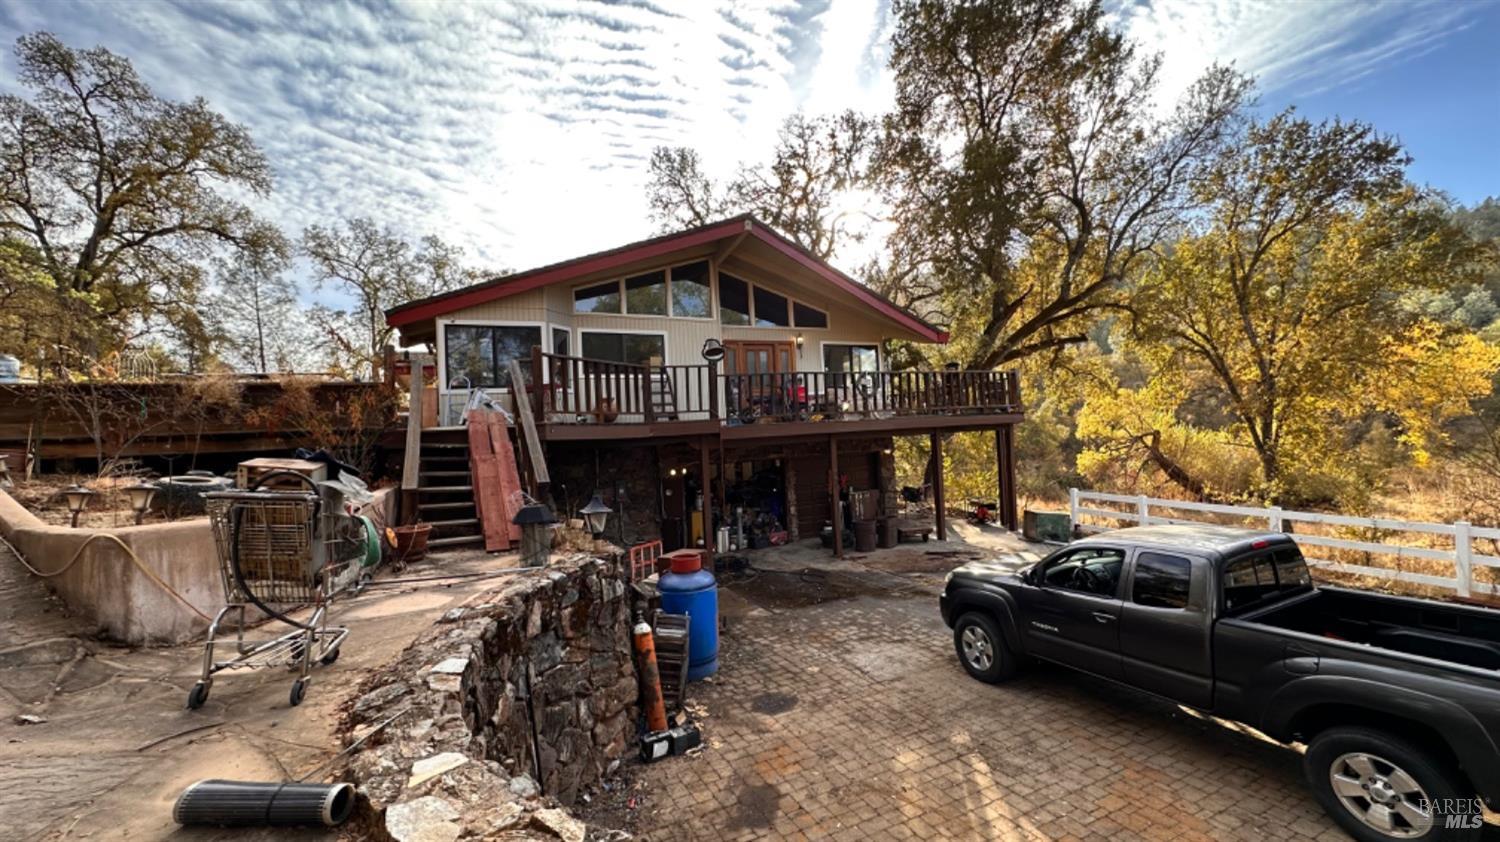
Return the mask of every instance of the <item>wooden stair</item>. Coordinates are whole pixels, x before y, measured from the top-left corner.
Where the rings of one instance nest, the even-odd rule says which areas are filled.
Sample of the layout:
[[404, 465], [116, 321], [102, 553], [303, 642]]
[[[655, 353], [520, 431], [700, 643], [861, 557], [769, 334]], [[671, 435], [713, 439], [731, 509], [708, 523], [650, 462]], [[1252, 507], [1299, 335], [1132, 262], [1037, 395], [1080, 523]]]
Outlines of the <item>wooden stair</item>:
[[427, 545], [435, 549], [482, 547], [484, 541], [475, 507], [466, 436], [462, 429], [437, 428], [422, 430], [419, 470], [417, 512], [419, 520], [432, 525], [433, 529]]

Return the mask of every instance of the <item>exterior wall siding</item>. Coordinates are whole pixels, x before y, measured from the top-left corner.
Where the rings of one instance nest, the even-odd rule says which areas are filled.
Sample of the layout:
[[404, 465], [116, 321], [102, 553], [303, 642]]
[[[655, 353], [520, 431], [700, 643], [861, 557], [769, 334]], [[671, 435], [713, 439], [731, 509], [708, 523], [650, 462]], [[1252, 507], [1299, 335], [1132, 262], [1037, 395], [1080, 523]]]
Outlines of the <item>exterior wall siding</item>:
[[[578, 284], [559, 284], [453, 311], [439, 318], [439, 337], [444, 323], [521, 323], [545, 325], [544, 342], [549, 340], [551, 327], [569, 329], [571, 354], [578, 356], [583, 331], [616, 331], [634, 333], [660, 333], [666, 336], [666, 365], [694, 365], [702, 363], [701, 350], [706, 340], [792, 342], [800, 332], [805, 342], [796, 355], [796, 371], [810, 372], [823, 370], [822, 349], [823, 342], [879, 344], [889, 330], [883, 322], [866, 311], [813, 294], [796, 290], [766, 273], [735, 267], [734, 275], [828, 313], [828, 329], [785, 327], [772, 328], [724, 326], [718, 322], [718, 282], [716, 265], [712, 273], [712, 319], [699, 319], [607, 314], [580, 314], [572, 312], [572, 292], [575, 287], [599, 282], [594, 280]], [[447, 382], [446, 369], [439, 375]]]

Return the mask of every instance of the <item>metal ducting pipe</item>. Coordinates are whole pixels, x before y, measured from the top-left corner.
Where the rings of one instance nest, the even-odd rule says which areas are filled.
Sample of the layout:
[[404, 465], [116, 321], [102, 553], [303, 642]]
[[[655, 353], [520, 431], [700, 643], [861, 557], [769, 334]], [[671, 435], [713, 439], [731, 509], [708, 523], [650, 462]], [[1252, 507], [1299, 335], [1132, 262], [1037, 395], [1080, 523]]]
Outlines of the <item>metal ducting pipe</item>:
[[347, 821], [353, 811], [355, 799], [354, 786], [348, 783], [327, 784], [246, 782], [211, 779], [193, 783], [179, 797], [173, 809], [173, 820], [182, 825], [234, 826], [338, 826]]

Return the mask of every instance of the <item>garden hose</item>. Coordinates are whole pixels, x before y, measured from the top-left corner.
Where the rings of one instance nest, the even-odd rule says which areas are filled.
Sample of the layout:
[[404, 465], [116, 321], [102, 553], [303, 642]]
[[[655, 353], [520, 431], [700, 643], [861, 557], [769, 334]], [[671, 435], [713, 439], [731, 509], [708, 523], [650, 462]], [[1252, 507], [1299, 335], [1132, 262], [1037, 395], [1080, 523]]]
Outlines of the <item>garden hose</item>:
[[[232, 511], [231, 534], [235, 537], [230, 542], [230, 565], [238, 587], [251, 603], [269, 616], [294, 627], [309, 631], [316, 630], [314, 626], [295, 620], [283, 613], [269, 607], [247, 586], [240, 564], [240, 551], [238, 538], [243, 508], [234, 505]], [[255, 480], [248, 490], [256, 491], [268, 480], [281, 476], [295, 477], [316, 492], [316, 487], [311, 479], [296, 471], [282, 469], [268, 472]], [[321, 500], [315, 498], [312, 518], [316, 524], [321, 506]]]

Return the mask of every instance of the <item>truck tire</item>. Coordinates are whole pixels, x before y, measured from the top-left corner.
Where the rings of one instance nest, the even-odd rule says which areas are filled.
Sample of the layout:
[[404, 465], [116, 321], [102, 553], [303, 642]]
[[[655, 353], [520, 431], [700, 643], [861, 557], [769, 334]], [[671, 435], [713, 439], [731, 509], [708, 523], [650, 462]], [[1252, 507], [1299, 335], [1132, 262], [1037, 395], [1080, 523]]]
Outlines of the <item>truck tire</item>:
[[1448, 763], [1404, 739], [1374, 729], [1358, 727], [1339, 727], [1320, 732], [1311, 742], [1304, 757], [1304, 771], [1313, 792], [1329, 816], [1354, 838], [1365, 842], [1479, 840], [1483, 825], [1474, 791]]
[[1011, 651], [993, 617], [983, 612], [969, 612], [960, 616], [953, 626], [955, 651], [962, 666], [971, 677], [984, 682], [993, 684], [1000, 683], [1014, 676], [1018, 667], [1016, 655]]

